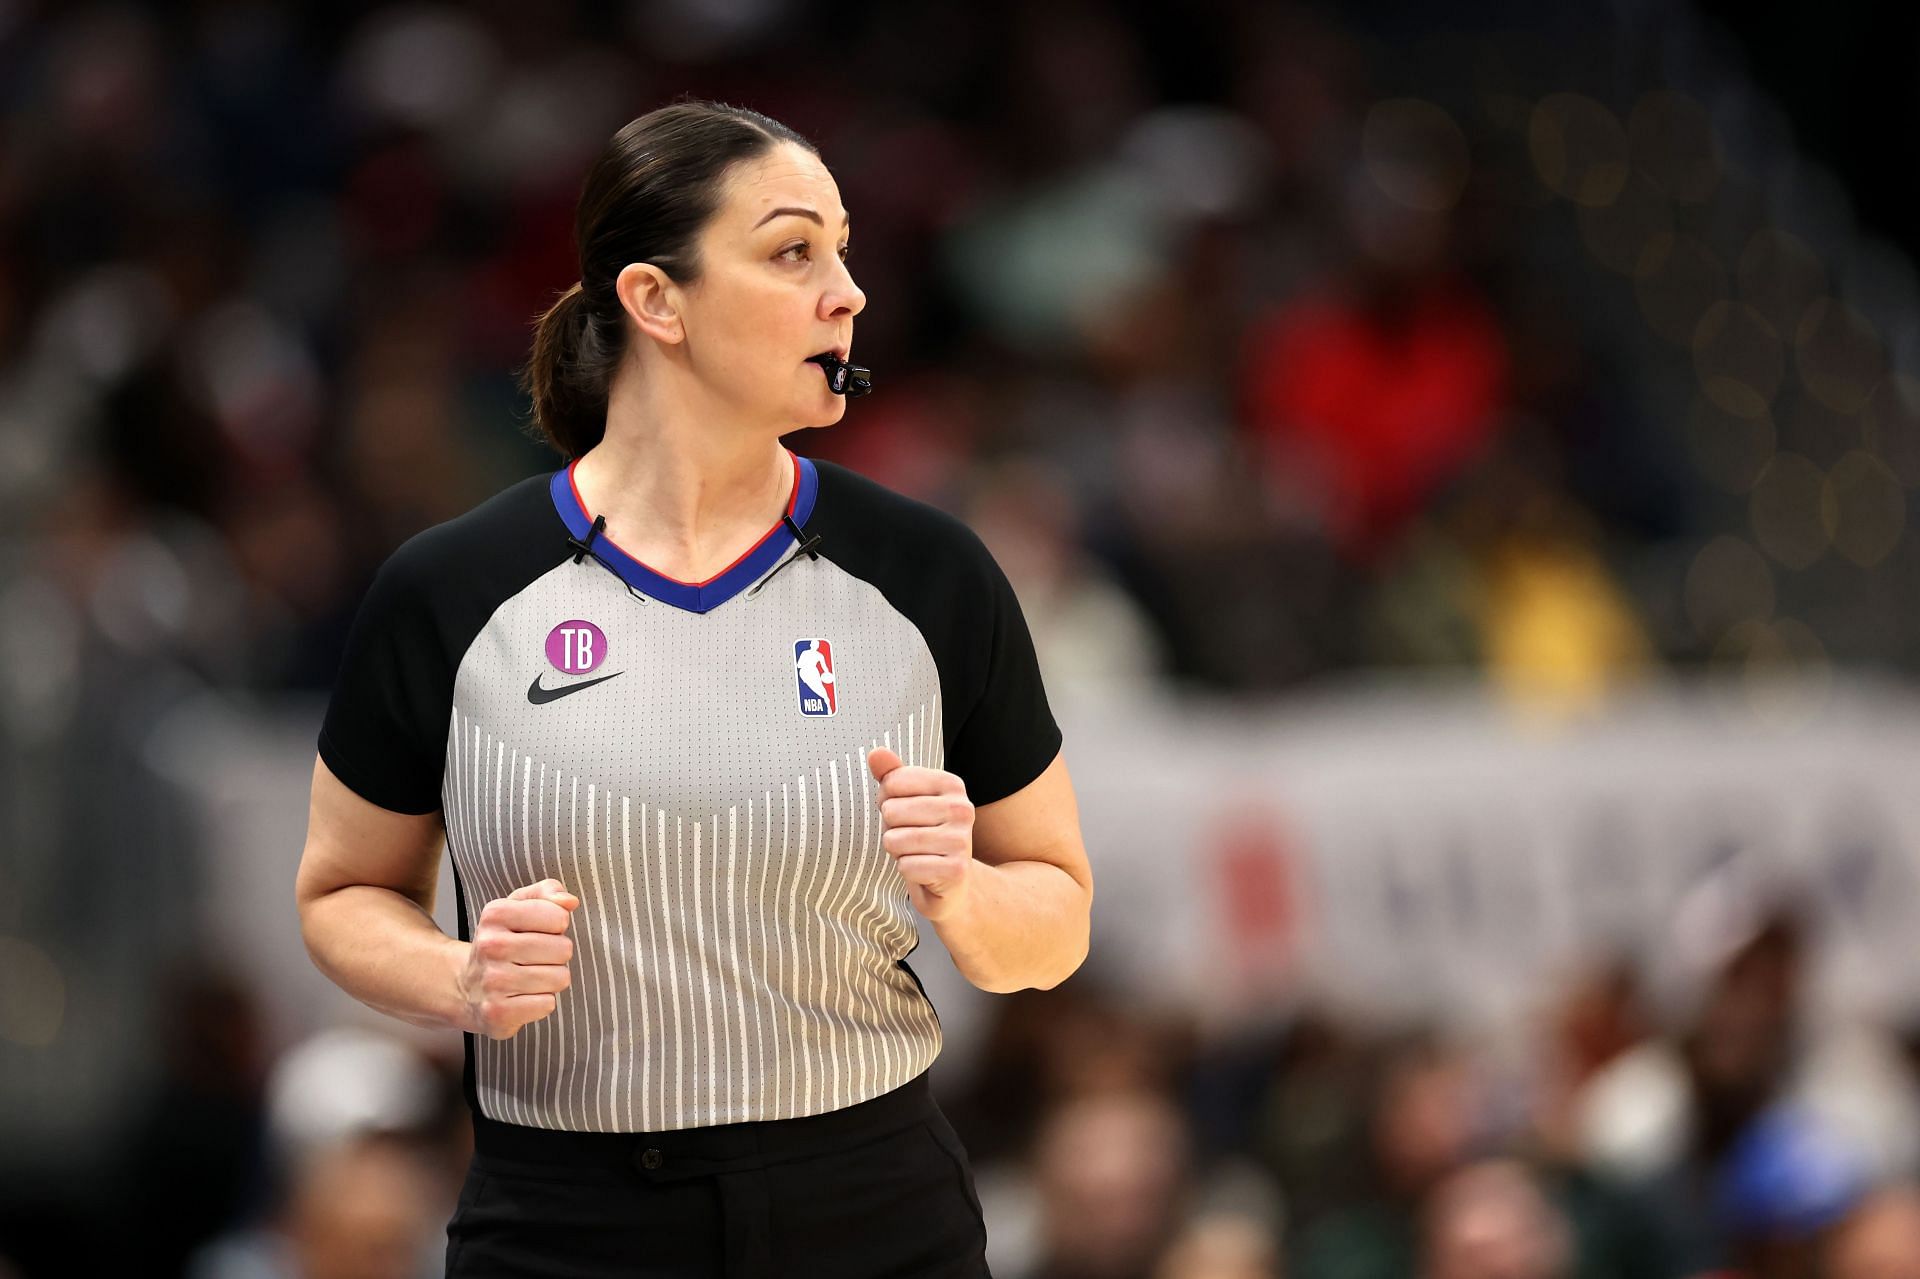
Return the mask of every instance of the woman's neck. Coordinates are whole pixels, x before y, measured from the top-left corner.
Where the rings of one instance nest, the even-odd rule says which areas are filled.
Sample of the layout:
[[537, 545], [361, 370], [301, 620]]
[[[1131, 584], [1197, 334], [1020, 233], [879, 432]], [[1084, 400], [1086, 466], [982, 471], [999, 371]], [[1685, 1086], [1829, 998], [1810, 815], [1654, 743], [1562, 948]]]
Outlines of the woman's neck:
[[777, 436], [720, 421], [719, 417], [648, 403], [643, 395], [621, 395], [616, 387], [603, 440], [581, 457], [574, 470], [574, 481], [589, 514], [606, 516], [605, 534], [627, 552], [659, 572], [683, 581], [702, 581], [725, 568], [781, 518], [792, 489], [793, 467]]

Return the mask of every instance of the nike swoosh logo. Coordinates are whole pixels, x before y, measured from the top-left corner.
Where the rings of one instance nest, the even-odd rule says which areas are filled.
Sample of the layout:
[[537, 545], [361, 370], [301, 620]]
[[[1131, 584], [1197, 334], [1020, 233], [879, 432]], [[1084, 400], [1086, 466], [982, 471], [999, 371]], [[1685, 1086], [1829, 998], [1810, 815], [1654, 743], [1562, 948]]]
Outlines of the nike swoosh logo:
[[528, 689], [527, 696], [529, 702], [535, 705], [543, 705], [614, 678], [625, 672], [616, 672], [612, 674], [550, 689], [541, 686], [541, 677], [537, 676]]

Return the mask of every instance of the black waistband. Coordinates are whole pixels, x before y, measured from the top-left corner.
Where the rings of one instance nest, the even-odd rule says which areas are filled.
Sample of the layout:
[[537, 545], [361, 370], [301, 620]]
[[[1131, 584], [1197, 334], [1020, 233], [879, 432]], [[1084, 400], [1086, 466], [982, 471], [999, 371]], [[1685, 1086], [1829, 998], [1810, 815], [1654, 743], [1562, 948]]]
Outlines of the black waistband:
[[474, 1152], [479, 1162], [502, 1161], [578, 1169], [587, 1168], [637, 1170], [656, 1178], [694, 1176], [764, 1166], [885, 1135], [927, 1120], [938, 1113], [926, 1071], [897, 1089], [844, 1108], [815, 1115], [652, 1132], [609, 1133], [543, 1129], [474, 1115]]

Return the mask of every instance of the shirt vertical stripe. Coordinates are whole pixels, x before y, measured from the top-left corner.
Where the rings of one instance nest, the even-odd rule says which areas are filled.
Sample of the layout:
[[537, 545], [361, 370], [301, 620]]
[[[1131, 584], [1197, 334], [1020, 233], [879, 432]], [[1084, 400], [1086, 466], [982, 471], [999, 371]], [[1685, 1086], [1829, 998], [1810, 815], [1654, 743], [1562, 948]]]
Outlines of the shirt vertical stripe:
[[[766, 952], [765, 910], [754, 911], [753, 902], [765, 903], [765, 858], [755, 856], [753, 839], [755, 807], [749, 795], [747, 806], [746, 848], [748, 861], [747, 878], [747, 910], [750, 915], [758, 915], [760, 926], [758, 951], [763, 963]], [[764, 1001], [752, 988], [750, 980], [744, 972], [739, 972], [736, 979], [740, 982], [743, 1005], [751, 1004], [754, 1021], [754, 1037], [753, 1052], [749, 1059], [743, 1034], [743, 1059], [748, 1060], [747, 1079], [764, 1081], [767, 1074], [762, 1029], [761, 1005]], [[754, 1089], [743, 1089], [742, 1115], [755, 1119], [762, 1118], [764, 1107]], [[753, 890], [753, 874], [756, 868], [762, 872], [761, 893], [756, 895]], [[754, 952], [750, 950], [749, 960], [753, 959]]]
[[[560, 1050], [559, 1035], [564, 1007], [571, 1004], [572, 990], [556, 998], [556, 1011], [537, 1024], [539, 1055], [542, 1064], [539, 1112], [545, 1125], [559, 1127], [557, 1116], [557, 1084]], [[551, 814], [551, 837], [549, 841], [546, 776], [549, 769], [543, 761], [539, 800], [538, 827], [541, 832], [541, 864], [557, 878], [560, 872], [558, 831], [559, 775], [556, 769]]]
[[[581, 970], [585, 941], [570, 921], [569, 929], [576, 937], [576, 975], [582, 979], [574, 989], [575, 998], [567, 1010], [567, 1058], [561, 1094], [568, 1124], [576, 1127], [585, 1125], [586, 1118], [580, 1102], [582, 1066], [589, 1048], [585, 1037], [588, 988]], [[579, 777], [575, 775], [569, 778], [568, 800], [567, 850], [572, 864], [572, 872], [565, 877], [570, 891], [579, 891], [583, 886], [579, 866], [579, 824], [578, 819]]]
[[[547, 1122], [555, 1128], [566, 1127], [562, 1116], [564, 1071], [570, 1051], [566, 1036], [570, 1034], [573, 1008], [579, 997], [579, 992], [570, 988], [561, 999], [556, 1000], [556, 1010], [545, 1022], [551, 1059], [546, 1102]], [[553, 771], [553, 793], [551, 809], [552, 835], [550, 861], [555, 879], [565, 878], [566, 874], [563, 859], [564, 845], [561, 832], [561, 810], [566, 780], [557, 766]]]
[[[712, 944], [703, 951], [703, 960], [708, 966], [709, 979], [706, 983], [710, 1009], [713, 989], [722, 980], [721, 963], [721, 915], [718, 890], [721, 877], [721, 843], [718, 812], [712, 818], [711, 867], [708, 882], [714, 927]], [[731, 1086], [731, 1030], [718, 1026], [718, 1019], [710, 1011], [708, 1084], [717, 1120], [722, 1096]], [[724, 992], [721, 997], [720, 1014], [724, 1015], [726, 1002]], [[716, 1033], [718, 1037], [718, 1056], [714, 1048]]]
[[[616, 1091], [619, 1077], [621, 1045], [620, 1010], [623, 1000], [617, 991], [608, 921], [617, 911], [618, 903], [612, 890], [603, 890], [600, 874], [600, 857], [593, 856], [593, 837], [590, 827], [589, 862], [595, 899], [595, 910], [600, 926], [600, 956], [606, 975], [607, 1003], [612, 1034], [608, 1041], [610, 1060], [602, 1071], [607, 1083], [607, 1095], [604, 1124], [608, 1129], [618, 1125]], [[604, 856], [610, 857], [612, 797], [609, 793], [606, 804], [608, 837], [599, 844]], [[592, 827], [598, 828], [597, 816], [590, 816]]]
[[[874, 940], [873, 917], [873, 899], [878, 889], [878, 876], [889, 856], [879, 845], [872, 827], [876, 825], [877, 806], [871, 769], [861, 771], [861, 845], [864, 867], [860, 882], [860, 914], [856, 922], [867, 945], [876, 952], [874, 959], [883, 962], [884, 958]], [[868, 1006], [862, 1024], [877, 1035], [876, 1063], [882, 1084], [894, 1079], [890, 1035], [883, 1032], [877, 1023], [884, 1008], [884, 1000], [870, 963], [864, 967], [864, 988]], [[862, 1096], [874, 1096], [873, 1080], [869, 1077], [861, 1081]]]
[[[811, 865], [806, 859], [808, 836], [810, 829], [807, 819], [807, 793], [805, 777], [796, 778], [796, 790], [798, 799], [799, 839], [794, 858], [803, 874], [811, 870]], [[812, 1070], [813, 1046], [811, 1042], [811, 1026], [801, 1028], [807, 1039], [799, 1054], [802, 1079], [804, 1090], [798, 1104], [805, 1108], [795, 1113], [813, 1113]], [[795, 922], [796, 944], [800, 941], [801, 932], [811, 927], [811, 918], [797, 918]], [[812, 989], [810, 962], [806, 967], [805, 989]], [[797, 902], [809, 900], [809, 896], [796, 891], [795, 898]], [[796, 975], [801, 973], [800, 957], [796, 956]], [[800, 950], [810, 956], [810, 948], [802, 946]]]
[[[870, 767], [860, 769], [860, 795], [857, 802], [860, 819], [860, 833], [854, 865], [854, 900], [859, 903], [860, 914], [850, 921], [855, 930], [856, 954], [854, 981], [850, 992], [863, 1045], [862, 1072], [857, 1089], [862, 1097], [870, 1096], [876, 1070], [885, 1080], [888, 1072], [881, 1063], [885, 1047], [884, 1040], [869, 1044], [874, 1038], [871, 957], [863, 952], [870, 948], [870, 935], [861, 918], [869, 913], [872, 874], [875, 850], [871, 840], [871, 828], [874, 811], [871, 792], [872, 778]], [[871, 1061], [865, 1054], [870, 1045]]]
[[[906, 895], [906, 881], [901, 879], [899, 865], [882, 846], [883, 862], [879, 898], [885, 911], [880, 935], [881, 955], [888, 960], [885, 975], [888, 990], [903, 996], [902, 985], [912, 985], [912, 977], [906, 977], [892, 957], [897, 952], [902, 959], [913, 948], [909, 941], [899, 935], [893, 926]], [[895, 1016], [895, 1026], [905, 1033], [904, 1012], [900, 1012], [899, 998], [889, 1002], [890, 1016]], [[914, 991], [914, 999], [920, 999], [920, 991]], [[909, 904], [905, 910], [913, 910]]]
[[[530, 1072], [533, 1068], [532, 1055], [535, 1040], [531, 1032], [538, 1023], [533, 1023], [513, 1038], [515, 1062], [514, 1091], [517, 1103], [516, 1116], [518, 1123], [529, 1123], [528, 1105]], [[522, 787], [519, 809], [520, 819], [520, 848], [526, 872], [526, 883], [531, 884], [540, 878], [534, 871], [529, 828], [529, 807], [531, 799], [532, 756], [527, 756], [521, 761]]]
[[845, 1064], [848, 1105], [857, 1100], [871, 1072], [868, 1063], [869, 1037], [860, 1014], [860, 974], [862, 966], [858, 939], [849, 926], [849, 913], [858, 893], [865, 866], [865, 849], [855, 844], [853, 832], [855, 812], [854, 775], [855, 767], [864, 777], [869, 771], [856, 763], [854, 756], [845, 756], [848, 766], [847, 783], [847, 838], [848, 862], [841, 879], [845, 889], [833, 914], [837, 941], [842, 957], [839, 1007], [848, 1024], [853, 1056]]
[[[787, 1033], [787, 1052], [780, 1055], [776, 1036], [776, 1082], [775, 1097], [779, 1097], [778, 1076], [784, 1065], [789, 1076], [788, 1083], [789, 1090], [784, 1115], [794, 1115], [792, 1085], [799, 1072], [791, 1066], [794, 1058], [794, 1011], [789, 1000], [782, 998], [782, 1017]], [[790, 814], [788, 785], [782, 780], [782, 835], [781, 874], [775, 900], [784, 903], [792, 900], [785, 891], [789, 865], [789, 830]], [[777, 988], [783, 993], [791, 989], [787, 975], [786, 946], [777, 940], [779, 977]], [[790, 919], [785, 930], [789, 941], [795, 929]]]
[[[689, 981], [695, 981], [704, 996], [707, 1035], [705, 1057], [697, 1060], [705, 1067], [699, 1076], [706, 1081], [707, 1091], [711, 1095], [713, 1077], [717, 1065], [714, 1048], [712, 1004], [712, 972], [705, 944], [704, 914], [701, 867], [703, 823], [695, 820], [693, 839], [692, 888], [695, 924], [694, 944], [689, 953]], [[699, 1113], [702, 1098], [696, 1097], [694, 1113]], [[698, 1050], [698, 1023], [696, 1018], [695, 1045]]]
[[[742, 978], [738, 950], [740, 922], [738, 912], [736, 884], [737, 836], [737, 807], [729, 807], [729, 850], [726, 882], [728, 906], [730, 978], [734, 994], [735, 1007], [740, 1029], [740, 1050], [738, 1060], [738, 1089], [733, 1084], [733, 1072], [729, 1076], [728, 1099], [746, 1095], [749, 1078], [747, 1066], [747, 1004], [751, 1001]], [[749, 805], [749, 823], [751, 819], [751, 805]]]
[[[679, 948], [671, 942], [671, 935], [669, 945], [664, 948], [668, 959], [669, 971], [668, 982], [673, 995], [675, 1056], [676, 1066], [674, 1079], [676, 1103], [672, 1113], [676, 1115], [685, 1115], [685, 1069], [684, 1056], [685, 1038], [682, 1030], [680, 989], [675, 969], [675, 951]], [[661, 862], [663, 918], [670, 928], [675, 917], [672, 912], [670, 895], [667, 890], [666, 859], [663, 855]], [[675, 816], [675, 863], [677, 867], [679, 854], [684, 850], [684, 818]], [[660, 817], [664, 824], [664, 812]]]
[[839, 760], [831, 760], [828, 767], [833, 814], [829, 861], [822, 876], [817, 906], [820, 947], [820, 995], [817, 1005], [821, 1011], [822, 1028], [827, 1046], [825, 1061], [831, 1063], [832, 1081], [830, 1087], [823, 1078], [823, 1096], [827, 1101], [826, 1109], [839, 1109], [842, 1065], [830, 980], [831, 969], [828, 960], [828, 951], [833, 930], [827, 901], [836, 886], [835, 873], [839, 861], [840, 815]]
[[[630, 797], [621, 796], [621, 840], [627, 899], [628, 928], [626, 945], [623, 951], [623, 968], [629, 977], [628, 996], [630, 1003], [634, 1001], [633, 985], [638, 985], [638, 1017], [633, 1038], [634, 1051], [629, 1058], [626, 1085], [626, 1130], [635, 1130], [634, 1097], [638, 1093], [644, 1106], [646, 1048], [649, 1026], [644, 973], [636, 984], [631, 978], [639, 957], [637, 899], [634, 888], [632, 860]], [[640, 1084], [635, 1088], [636, 1064], [639, 1068]], [[642, 829], [644, 834], [644, 806], [642, 812]]]
[[[484, 859], [486, 888], [482, 896], [483, 903], [499, 896], [499, 886], [507, 853], [503, 806], [506, 791], [501, 782], [507, 767], [505, 741], [488, 736], [492, 746], [493, 834]], [[507, 1114], [511, 1096], [508, 1066], [511, 1040], [496, 1040], [483, 1035], [477, 1042], [485, 1051], [476, 1055], [476, 1069], [481, 1087], [492, 1093], [495, 1109], [503, 1116]]]
[[[482, 753], [483, 776], [488, 753], [493, 756], [492, 774], [494, 785], [494, 836], [490, 844], [485, 839], [484, 808], [482, 812], [482, 848], [474, 860], [481, 889], [480, 898], [483, 910], [485, 903], [502, 895], [499, 890], [500, 877], [496, 861], [501, 855], [499, 797], [500, 793], [499, 780], [504, 763], [504, 742], [497, 742], [490, 733], [484, 737], [493, 750]], [[477, 1055], [477, 1062], [484, 1059], [489, 1066], [488, 1075], [493, 1088], [500, 1087], [500, 1062], [504, 1055], [501, 1042], [482, 1035], [477, 1041], [483, 1051]]]

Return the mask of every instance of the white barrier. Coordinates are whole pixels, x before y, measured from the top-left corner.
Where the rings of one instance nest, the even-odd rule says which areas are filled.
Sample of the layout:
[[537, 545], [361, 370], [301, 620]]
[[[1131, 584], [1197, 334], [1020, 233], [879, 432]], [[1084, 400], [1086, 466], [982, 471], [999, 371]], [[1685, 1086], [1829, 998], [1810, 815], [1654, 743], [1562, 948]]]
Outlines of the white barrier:
[[1615, 702], [1602, 717], [1557, 726], [1507, 711], [1477, 688], [1372, 687], [1240, 713], [1175, 708], [1068, 716], [1069, 751], [1096, 873], [1097, 963], [1130, 989], [1198, 1003], [1216, 1020], [1259, 1014], [1303, 985], [1373, 1013], [1499, 1020], [1522, 1012], [1575, 962], [1617, 946], [1644, 957], [1660, 993], [1681, 999], [1728, 892], [1753, 881], [1788, 888], [1807, 909], [1818, 941], [1817, 989], [1828, 1008], [1904, 1015], [1920, 999], [1920, 699], [1906, 686], [1851, 682], [1823, 688], [1776, 688], [1762, 708], [1799, 707], [1795, 716], [1755, 715], [1742, 688], [1661, 687]]

